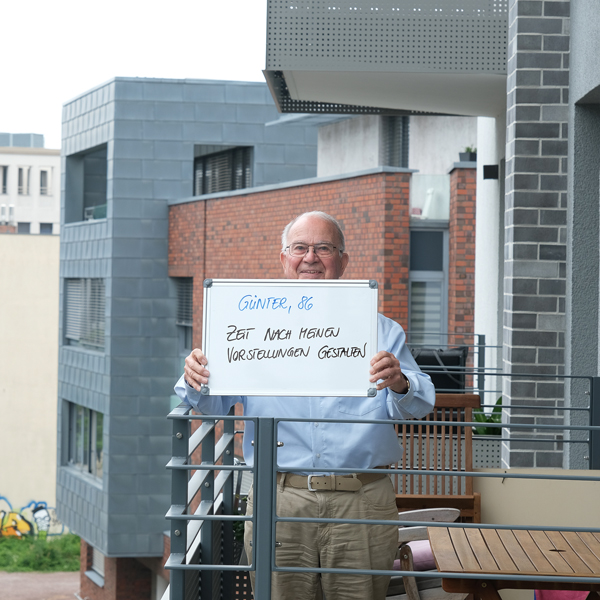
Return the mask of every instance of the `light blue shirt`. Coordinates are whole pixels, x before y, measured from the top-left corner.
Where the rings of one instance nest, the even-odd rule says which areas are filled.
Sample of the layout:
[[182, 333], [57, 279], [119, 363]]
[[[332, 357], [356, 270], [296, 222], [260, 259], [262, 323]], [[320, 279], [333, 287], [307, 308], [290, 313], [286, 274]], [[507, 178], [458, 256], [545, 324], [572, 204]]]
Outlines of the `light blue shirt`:
[[[405, 343], [405, 333], [398, 323], [378, 314], [378, 351], [385, 350], [398, 357], [402, 371], [410, 382], [410, 390], [404, 395], [397, 394], [388, 388], [379, 391], [375, 397], [293, 397], [253, 396], [216, 396], [204, 395], [187, 385], [182, 375], [175, 387], [176, 394], [198, 412], [207, 415], [226, 415], [232, 406], [239, 402], [244, 406], [244, 416], [319, 419], [338, 419], [341, 423], [279, 422], [276, 439], [284, 444], [277, 451], [278, 470], [306, 474], [304, 468], [321, 468], [323, 474], [330, 473], [329, 468], [349, 468], [360, 470], [396, 463], [403, 454], [393, 424], [343, 423], [349, 419], [398, 419], [421, 418], [431, 412], [435, 401], [435, 390], [429, 376], [421, 372]], [[243, 450], [246, 463], [253, 466], [254, 450], [252, 444], [254, 437], [254, 423], [246, 420], [243, 444]]]

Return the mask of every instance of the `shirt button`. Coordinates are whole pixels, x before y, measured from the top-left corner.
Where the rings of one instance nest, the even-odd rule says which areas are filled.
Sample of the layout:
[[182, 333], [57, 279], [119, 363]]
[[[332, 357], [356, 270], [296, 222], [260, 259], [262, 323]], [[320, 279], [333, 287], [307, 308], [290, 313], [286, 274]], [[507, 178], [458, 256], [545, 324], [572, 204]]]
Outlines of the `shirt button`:
[[318, 453], [317, 455], [316, 453], [316, 458], [320, 458], [321, 455]]
[[319, 424], [317, 423], [313, 424], [316, 426], [314, 427], [319, 427]]

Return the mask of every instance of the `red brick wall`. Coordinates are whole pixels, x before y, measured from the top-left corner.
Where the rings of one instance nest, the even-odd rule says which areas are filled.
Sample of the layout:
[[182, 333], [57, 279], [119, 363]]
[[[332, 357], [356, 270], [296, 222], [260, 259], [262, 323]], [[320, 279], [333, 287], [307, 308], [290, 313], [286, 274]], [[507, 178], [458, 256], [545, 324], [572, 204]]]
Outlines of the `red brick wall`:
[[409, 191], [410, 173], [379, 173], [352, 178], [177, 205], [170, 207], [169, 222], [169, 276], [194, 277], [194, 345], [200, 345], [202, 313], [202, 281], [206, 278], [282, 278], [283, 274], [279, 258], [281, 232], [287, 223], [297, 215], [310, 210], [322, 210], [336, 217], [344, 229], [350, 261], [343, 279], [376, 279], [379, 284], [379, 310], [404, 325], [408, 316]]
[[451, 189], [449, 233], [449, 283], [448, 326], [449, 332], [457, 334], [473, 333], [474, 323], [474, 302], [475, 225], [476, 185], [476, 169], [454, 169], [450, 175]]
[[104, 563], [105, 573], [103, 586], [98, 586], [84, 573], [92, 568], [92, 547], [81, 540], [81, 549], [80, 596], [89, 600], [151, 600], [152, 584], [152, 574], [150, 570], [134, 558], [124, 557], [114, 558], [106, 557]]
[[6, 233], [10, 234], [14, 234], [18, 231], [17, 230], [16, 226], [8, 225], [0, 225], [0, 234]]

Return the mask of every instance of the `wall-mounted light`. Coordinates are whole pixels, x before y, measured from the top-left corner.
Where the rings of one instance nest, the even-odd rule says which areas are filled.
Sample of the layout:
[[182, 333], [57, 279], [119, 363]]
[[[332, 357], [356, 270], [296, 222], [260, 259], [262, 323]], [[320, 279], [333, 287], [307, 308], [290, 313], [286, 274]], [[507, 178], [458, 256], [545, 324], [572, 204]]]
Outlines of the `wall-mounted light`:
[[487, 179], [498, 180], [499, 178], [499, 165], [483, 165], [483, 179]]

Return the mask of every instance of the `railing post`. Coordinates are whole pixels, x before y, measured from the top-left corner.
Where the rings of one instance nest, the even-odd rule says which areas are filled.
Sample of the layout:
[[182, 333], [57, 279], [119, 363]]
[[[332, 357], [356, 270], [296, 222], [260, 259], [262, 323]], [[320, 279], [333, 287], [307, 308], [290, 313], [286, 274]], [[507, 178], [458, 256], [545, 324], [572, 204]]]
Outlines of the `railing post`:
[[[590, 414], [589, 421], [591, 426], [600, 426], [600, 377], [591, 377], [591, 383], [590, 406]], [[600, 430], [590, 430], [589, 435], [589, 453], [590, 457], [589, 464], [589, 468], [593, 470], [600, 469]]]
[[[213, 520], [208, 520], [203, 522], [201, 530], [201, 553], [200, 560], [206, 564], [218, 564], [218, 559], [216, 559], [217, 551], [215, 544], [214, 528], [221, 525]], [[202, 570], [200, 578], [200, 600], [211, 600], [214, 596], [214, 586], [220, 584], [219, 580], [220, 572], [215, 570]], [[203, 420], [203, 423], [209, 423], [213, 424], [213, 428], [207, 434], [202, 442], [201, 456], [203, 465], [215, 465], [215, 421], [211, 420]], [[201, 492], [201, 504], [206, 502], [213, 505], [214, 501], [214, 469], [207, 472]], [[214, 514], [212, 508], [208, 514]]]
[[[224, 564], [233, 564], [234, 554], [234, 539], [233, 524], [230, 520], [223, 522], [223, 560]], [[235, 503], [233, 479], [233, 471], [227, 471], [228, 476], [223, 488], [223, 513], [227, 515], [234, 515], [234, 507]], [[231, 440], [224, 449], [223, 460], [223, 465], [233, 465], [234, 457], [234, 442], [235, 420], [223, 420], [223, 436], [231, 435]], [[228, 571], [223, 573], [223, 598], [234, 598], [234, 572]], [[229, 412], [229, 417], [235, 414], [233, 406]], [[242, 472], [238, 472], [238, 477], [242, 477]]]
[[273, 519], [276, 511], [275, 502], [275, 454], [276, 450], [275, 427], [274, 418], [258, 417], [255, 425], [254, 456], [254, 471], [255, 469], [253, 512], [254, 516], [253, 539], [253, 561], [255, 569], [255, 584], [254, 597], [263, 600], [271, 600], [271, 566], [274, 549], [274, 532]]
[[[188, 457], [188, 451], [190, 424], [189, 419], [173, 419], [172, 457], [181, 459], [186, 464]], [[180, 508], [182, 516], [186, 514], [188, 479], [188, 471], [183, 469], [173, 469], [171, 473], [171, 499], [172, 507], [176, 506]], [[170, 555], [178, 555], [185, 561], [187, 542], [187, 521], [183, 519], [171, 519], [170, 524]], [[171, 569], [170, 574], [170, 600], [185, 600], [185, 585], [186, 571], [179, 569]]]
[[486, 403], [484, 396], [485, 384], [485, 352], [486, 336], [483, 334], [477, 334], [478, 340], [478, 386], [481, 405]]

